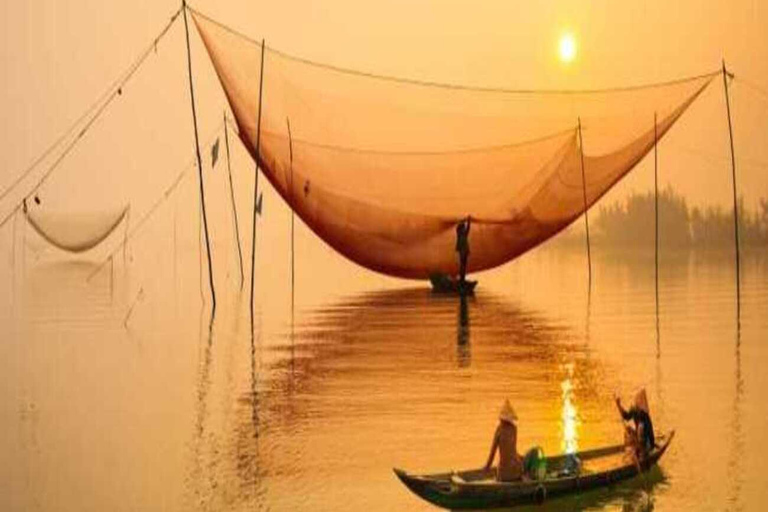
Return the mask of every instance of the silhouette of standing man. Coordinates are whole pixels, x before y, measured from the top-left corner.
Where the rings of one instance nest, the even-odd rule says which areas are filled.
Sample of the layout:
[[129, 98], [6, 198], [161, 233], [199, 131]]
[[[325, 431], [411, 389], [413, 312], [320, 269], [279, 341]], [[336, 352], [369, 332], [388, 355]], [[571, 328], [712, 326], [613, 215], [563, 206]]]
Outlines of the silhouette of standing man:
[[471, 218], [468, 216], [456, 225], [456, 250], [459, 256], [459, 280], [461, 285], [465, 285], [466, 268], [468, 257], [470, 252], [468, 238], [471, 225]]

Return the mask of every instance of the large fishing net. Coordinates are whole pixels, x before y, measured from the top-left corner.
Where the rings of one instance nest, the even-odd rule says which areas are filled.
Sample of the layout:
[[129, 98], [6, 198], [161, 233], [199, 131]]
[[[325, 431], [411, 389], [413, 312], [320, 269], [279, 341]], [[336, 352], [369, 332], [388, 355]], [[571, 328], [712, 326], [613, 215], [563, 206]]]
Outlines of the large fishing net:
[[[648, 86], [585, 91], [519, 91], [445, 85], [366, 74], [303, 60], [267, 47], [264, 52], [261, 124], [258, 161], [267, 178], [295, 212], [320, 237], [340, 253], [367, 268], [398, 277], [425, 278], [434, 273], [456, 274], [459, 266], [455, 251], [455, 225], [471, 215], [469, 271], [488, 269], [513, 259], [567, 227], [633, 168], [655, 146], [654, 114], [658, 115], [657, 132], [660, 139], [708, 85], [716, 73]], [[239, 126], [240, 137], [252, 156], [256, 156], [262, 45], [195, 11], [194, 18]]]

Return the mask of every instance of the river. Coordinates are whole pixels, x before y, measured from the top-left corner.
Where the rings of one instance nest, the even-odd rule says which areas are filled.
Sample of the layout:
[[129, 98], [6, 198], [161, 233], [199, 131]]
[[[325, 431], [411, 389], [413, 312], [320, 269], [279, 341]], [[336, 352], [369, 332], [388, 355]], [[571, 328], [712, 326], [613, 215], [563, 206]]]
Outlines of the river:
[[509, 397], [519, 416], [520, 449], [539, 444], [547, 454], [590, 448], [622, 441], [621, 423], [612, 399], [618, 393], [628, 404], [636, 388], [646, 388], [656, 431], [677, 433], [657, 472], [616, 488], [548, 503], [546, 510], [763, 510], [768, 502], [768, 435], [768, 343], [768, 261], [759, 250], [743, 254], [741, 310], [737, 318], [732, 252], [665, 254], [660, 273], [660, 315], [656, 316], [653, 255], [594, 251], [592, 287], [589, 292], [585, 254], [546, 246], [498, 270], [481, 274], [476, 296], [467, 300], [434, 296], [424, 284], [378, 277], [336, 258], [325, 269], [322, 259], [309, 264], [300, 251], [293, 309], [284, 263], [272, 273], [268, 264], [259, 265], [253, 332], [248, 313], [248, 277], [241, 292], [238, 275], [230, 271], [218, 284], [218, 307], [213, 323], [201, 299], [196, 252], [185, 278], [175, 266], [136, 277], [127, 265], [105, 270], [89, 281], [94, 263], [73, 263], [63, 256], [26, 257], [23, 269], [18, 262], [3, 295], [2, 338], [0, 345], [0, 509], [7, 511], [174, 510], [425, 511], [435, 509], [412, 494], [392, 475], [393, 466], [419, 472], [476, 467], [484, 464], [502, 400]]

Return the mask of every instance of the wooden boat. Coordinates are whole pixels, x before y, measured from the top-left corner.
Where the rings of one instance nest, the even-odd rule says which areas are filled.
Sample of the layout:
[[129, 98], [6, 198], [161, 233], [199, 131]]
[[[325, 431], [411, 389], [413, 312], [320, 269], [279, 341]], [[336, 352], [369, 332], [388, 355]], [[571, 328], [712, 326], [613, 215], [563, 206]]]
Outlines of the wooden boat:
[[432, 287], [434, 293], [445, 294], [470, 295], [474, 293], [474, 290], [477, 284], [477, 281], [469, 281], [469, 280], [462, 282], [442, 273], [435, 273], [430, 275], [430, 280]]
[[547, 458], [547, 476], [541, 480], [523, 480], [512, 482], [497, 482], [490, 473], [482, 469], [426, 475], [412, 475], [400, 469], [394, 469], [395, 474], [410, 490], [423, 499], [435, 505], [451, 510], [505, 508], [526, 504], [541, 503], [549, 499], [607, 486], [632, 478], [651, 469], [665, 453], [674, 436], [674, 430], [667, 435], [657, 437], [657, 446], [640, 465], [640, 469], [625, 453], [625, 445], [612, 446], [579, 452], [575, 454], [581, 462], [581, 468], [572, 474], [566, 471], [568, 455], [561, 455]]

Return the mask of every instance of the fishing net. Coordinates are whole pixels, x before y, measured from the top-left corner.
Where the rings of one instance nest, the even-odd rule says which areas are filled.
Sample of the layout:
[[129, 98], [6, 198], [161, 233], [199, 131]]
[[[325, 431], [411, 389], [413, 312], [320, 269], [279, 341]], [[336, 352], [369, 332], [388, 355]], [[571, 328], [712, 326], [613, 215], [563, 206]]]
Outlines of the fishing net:
[[[654, 113], [658, 113], [658, 137], [664, 135], [708, 85], [716, 73], [651, 86], [585, 91], [515, 91], [428, 83], [367, 74], [303, 60], [267, 47], [264, 52], [261, 127], [258, 160], [262, 171], [288, 204], [318, 236], [346, 257], [367, 268], [395, 276], [422, 279], [436, 272], [455, 274], [459, 268], [455, 250], [455, 224], [471, 215], [469, 271], [488, 269], [513, 259], [564, 229], [633, 168], [654, 147]], [[255, 158], [262, 45], [195, 11], [193, 16], [239, 126], [242, 142]]]
[[118, 211], [104, 213], [58, 214], [46, 211], [40, 208], [25, 207], [23, 211], [28, 222], [37, 233], [50, 244], [64, 251], [75, 253], [85, 252], [96, 247], [109, 237], [120, 225], [127, 216], [130, 207], [126, 207]]

